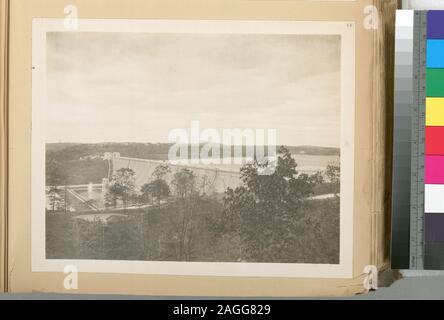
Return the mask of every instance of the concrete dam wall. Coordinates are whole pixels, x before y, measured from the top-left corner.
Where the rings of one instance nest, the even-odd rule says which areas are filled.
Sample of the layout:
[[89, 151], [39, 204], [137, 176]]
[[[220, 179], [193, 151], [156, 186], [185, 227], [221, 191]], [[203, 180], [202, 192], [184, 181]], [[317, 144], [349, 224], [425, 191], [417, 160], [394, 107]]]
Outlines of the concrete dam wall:
[[136, 187], [139, 188], [144, 184], [153, 180], [153, 173], [157, 166], [163, 164], [167, 164], [172, 171], [165, 178], [167, 182], [171, 185], [175, 173], [176, 173], [185, 168], [186, 168], [193, 172], [196, 177], [196, 186], [200, 191], [208, 194], [211, 193], [222, 193], [229, 187], [233, 189], [241, 185], [239, 172], [223, 170], [211, 168], [195, 167], [187, 165], [171, 164], [167, 162], [163, 161], [123, 157], [114, 155], [112, 158], [112, 163], [113, 173], [122, 168], [130, 168], [135, 172], [136, 178]]

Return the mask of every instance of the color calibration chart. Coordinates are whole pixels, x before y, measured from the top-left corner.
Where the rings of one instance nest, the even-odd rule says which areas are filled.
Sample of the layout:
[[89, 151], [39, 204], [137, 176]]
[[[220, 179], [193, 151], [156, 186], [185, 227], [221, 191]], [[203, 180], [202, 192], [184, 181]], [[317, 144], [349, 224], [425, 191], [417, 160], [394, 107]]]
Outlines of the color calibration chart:
[[430, 11], [427, 18], [426, 77], [426, 109], [425, 113], [426, 123], [425, 150], [425, 235], [425, 263], [424, 267], [427, 269], [444, 269], [444, 11]]
[[395, 101], [393, 187], [392, 226], [392, 269], [420, 269], [439, 270], [444, 269], [444, 11], [422, 11], [400, 10], [397, 14], [395, 73]]
[[422, 11], [400, 10], [397, 14], [395, 76], [394, 152], [393, 175], [392, 228], [392, 269], [440, 270], [444, 269], [444, 11]]

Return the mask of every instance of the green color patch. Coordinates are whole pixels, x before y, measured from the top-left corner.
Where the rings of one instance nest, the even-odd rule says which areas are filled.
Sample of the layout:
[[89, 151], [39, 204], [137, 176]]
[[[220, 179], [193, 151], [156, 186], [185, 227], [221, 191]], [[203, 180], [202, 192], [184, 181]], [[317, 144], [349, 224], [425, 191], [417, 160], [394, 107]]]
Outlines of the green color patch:
[[444, 97], [444, 69], [436, 69], [428, 68], [427, 71], [427, 96], [430, 97]]

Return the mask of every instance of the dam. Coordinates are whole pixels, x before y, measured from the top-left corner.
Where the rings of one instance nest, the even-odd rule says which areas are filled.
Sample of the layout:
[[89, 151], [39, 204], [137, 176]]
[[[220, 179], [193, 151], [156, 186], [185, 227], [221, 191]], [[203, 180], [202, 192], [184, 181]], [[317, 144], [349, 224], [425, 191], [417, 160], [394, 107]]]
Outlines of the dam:
[[200, 192], [208, 194], [215, 193], [223, 193], [228, 188], [236, 189], [241, 183], [239, 171], [229, 170], [225, 170], [217, 168], [211, 168], [180, 164], [174, 164], [164, 161], [125, 157], [121, 157], [120, 154], [115, 152], [116, 153], [106, 153], [104, 159], [109, 161], [110, 165], [110, 174], [114, 174], [118, 170], [122, 168], [129, 168], [135, 172], [136, 179], [135, 183], [137, 188], [153, 180], [153, 174], [157, 166], [162, 165], [167, 165], [171, 171], [165, 178], [166, 182], [171, 185], [174, 175], [185, 168], [193, 172], [196, 178], [196, 186]]

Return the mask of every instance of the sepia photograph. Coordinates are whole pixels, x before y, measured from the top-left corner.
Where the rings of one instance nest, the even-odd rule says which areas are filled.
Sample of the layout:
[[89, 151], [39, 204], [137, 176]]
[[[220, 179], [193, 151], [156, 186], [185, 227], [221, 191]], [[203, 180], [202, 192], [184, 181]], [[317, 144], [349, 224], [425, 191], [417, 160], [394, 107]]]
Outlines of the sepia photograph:
[[44, 254], [46, 260], [75, 260], [231, 263], [238, 264], [306, 264], [339, 265], [341, 253], [341, 175], [342, 171], [341, 130], [342, 39], [340, 34], [210, 32], [84, 32], [50, 31], [46, 33], [44, 74], [46, 90], [44, 122]]

